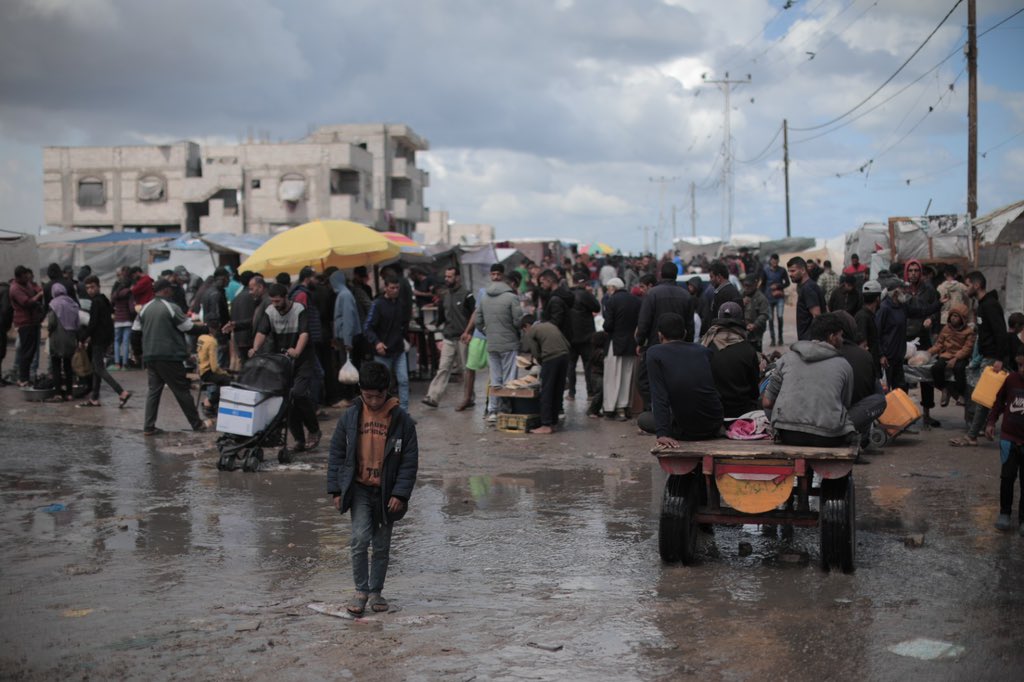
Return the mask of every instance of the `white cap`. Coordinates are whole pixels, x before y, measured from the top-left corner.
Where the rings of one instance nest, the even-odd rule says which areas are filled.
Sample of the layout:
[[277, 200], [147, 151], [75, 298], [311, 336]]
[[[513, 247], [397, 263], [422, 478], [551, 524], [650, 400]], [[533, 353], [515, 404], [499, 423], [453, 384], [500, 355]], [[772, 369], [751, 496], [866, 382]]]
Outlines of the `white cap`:
[[622, 279], [617, 277], [613, 277], [606, 282], [606, 288], [624, 289], [625, 287], [624, 283]]

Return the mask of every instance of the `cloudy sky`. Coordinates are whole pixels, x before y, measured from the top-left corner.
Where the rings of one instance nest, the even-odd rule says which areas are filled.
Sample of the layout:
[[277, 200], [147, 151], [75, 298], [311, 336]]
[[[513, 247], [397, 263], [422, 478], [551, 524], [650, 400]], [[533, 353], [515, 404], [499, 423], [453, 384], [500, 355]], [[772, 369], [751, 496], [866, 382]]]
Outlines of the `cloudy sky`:
[[[697, 232], [717, 236], [723, 231], [723, 92], [706, 79], [752, 79], [732, 91], [731, 123], [735, 166], [734, 233], [785, 234], [780, 122], [790, 121], [792, 233], [827, 237], [893, 215], [966, 211], [966, 0], [960, 3], [921, 51], [879, 93], [844, 117], [896, 72], [952, 9], [957, 0], [519, 0], [492, 3], [479, 0], [201, 0], [4, 0], [0, 13], [0, 228], [33, 232], [42, 224], [42, 145], [113, 145], [188, 139], [236, 142], [250, 129], [284, 140], [301, 138], [316, 124], [383, 121], [408, 123], [432, 145], [418, 162], [432, 173], [426, 203], [459, 221], [492, 223], [501, 237], [548, 235], [603, 241], [625, 250], [641, 249], [647, 224], [650, 248], [660, 223], [660, 246], [671, 238], [673, 209], [679, 236], [690, 233], [690, 182], [696, 183]], [[1024, 17], [1022, 12], [979, 38], [979, 178], [981, 214], [1024, 197]], [[1021, 0], [978, 0], [979, 34], [1022, 9]]]

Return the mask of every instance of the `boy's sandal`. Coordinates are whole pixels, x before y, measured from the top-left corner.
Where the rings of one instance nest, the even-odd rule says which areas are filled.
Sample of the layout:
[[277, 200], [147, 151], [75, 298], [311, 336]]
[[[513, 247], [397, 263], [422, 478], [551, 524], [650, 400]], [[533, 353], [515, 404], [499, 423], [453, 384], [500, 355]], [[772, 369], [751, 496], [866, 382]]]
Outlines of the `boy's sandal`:
[[374, 593], [370, 595], [367, 603], [373, 612], [381, 613], [389, 610], [389, 603], [378, 593]]
[[346, 610], [351, 614], [359, 616], [363, 614], [368, 600], [368, 595], [361, 592], [356, 592], [346, 606]]
[[119, 409], [124, 408], [127, 403], [133, 395], [131, 391], [128, 391], [123, 398], [120, 398], [119, 405]]
[[77, 407], [81, 408], [92, 407], [99, 407], [102, 405], [98, 402], [93, 402], [88, 400], [78, 404]]
[[971, 439], [965, 436], [963, 437], [954, 438], [949, 440], [949, 445], [955, 447], [974, 447], [978, 445], [978, 441], [975, 439]]

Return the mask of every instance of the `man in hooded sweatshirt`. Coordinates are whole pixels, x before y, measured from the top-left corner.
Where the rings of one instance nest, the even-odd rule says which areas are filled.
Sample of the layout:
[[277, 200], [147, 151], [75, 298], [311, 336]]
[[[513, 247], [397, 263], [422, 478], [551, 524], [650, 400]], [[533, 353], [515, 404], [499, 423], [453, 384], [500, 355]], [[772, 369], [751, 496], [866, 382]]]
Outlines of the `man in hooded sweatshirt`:
[[830, 313], [815, 317], [807, 331], [808, 339], [797, 341], [777, 362], [776, 369], [763, 396], [763, 408], [769, 413], [773, 429], [785, 444], [827, 447], [840, 447], [849, 444], [851, 436], [856, 432], [848, 411], [852, 400], [854, 384], [854, 370], [838, 350], [842, 346], [843, 328], [838, 318]]
[[[491, 269], [491, 282], [485, 289], [486, 296], [480, 301], [477, 309], [476, 326], [486, 336], [491, 388], [499, 388], [515, 378], [516, 364], [516, 353], [519, 347], [521, 323], [523, 315], [518, 296], [504, 277], [504, 267], [496, 263]], [[486, 419], [490, 422], [496, 422], [499, 409], [506, 405], [506, 400], [490, 395], [486, 411]]]
[[712, 351], [711, 362], [712, 376], [721, 401], [725, 419], [736, 418], [757, 409], [757, 400], [759, 393], [760, 365], [757, 351], [747, 339], [747, 332], [743, 310], [737, 302], [729, 301], [722, 304], [718, 311], [718, 316], [704, 335], [700, 343]]

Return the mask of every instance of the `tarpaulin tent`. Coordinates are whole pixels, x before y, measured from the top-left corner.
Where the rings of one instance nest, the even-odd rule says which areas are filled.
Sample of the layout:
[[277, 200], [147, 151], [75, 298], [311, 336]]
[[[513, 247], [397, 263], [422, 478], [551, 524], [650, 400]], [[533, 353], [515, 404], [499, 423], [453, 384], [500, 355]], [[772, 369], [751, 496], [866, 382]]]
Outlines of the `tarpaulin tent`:
[[890, 256], [893, 262], [904, 262], [913, 259], [929, 262], [964, 262], [973, 260], [974, 252], [969, 216], [956, 214], [915, 217], [890, 217], [888, 221]]
[[986, 276], [988, 288], [997, 291], [1007, 313], [1024, 311], [1024, 200], [1001, 208], [975, 220], [973, 224], [978, 236], [978, 267]]
[[178, 233], [107, 232], [100, 235], [74, 241], [47, 242], [39, 245], [39, 258], [40, 268], [44, 269], [49, 262], [56, 262], [62, 266], [71, 265], [76, 271], [82, 266], [88, 264], [104, 285], [114, 282], [118, 268], [125, 266], [138, 266], [146, 268], [150, 263], [149, 251], [154, 245], [163, 244], [182, 235]]
[[173, 269], [179, 266], [184, 266], [190, 274], [196, 275], [205, 278], [212, 274], [217, 264], [209, 246], [197, 234], [186, 234], [158, 245], [150, 246], [150, 258], [151, 262], [148, 267], [148, 274], [155, 279], [164, 270]]
[[515, 268], [525, 256], [520, 250], [512, 248], [497, 248], [489, 244], [481, 247], [459, 247], [465, 249], [460, 259], [463, 281], [469, 290], [475, 291], [489, 282], [489, 273], [491, 265], [498, 263], [504, 264], [507, 272]]
[[6, 281], [13, 278], [15, 269], [19, 264], [35, 269], [38, 261], [37, 243], [34, 236], [16, 232], [11, 232], [0, 230], [0, 276]]

